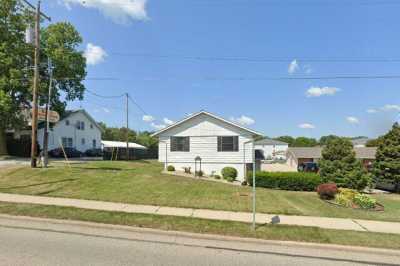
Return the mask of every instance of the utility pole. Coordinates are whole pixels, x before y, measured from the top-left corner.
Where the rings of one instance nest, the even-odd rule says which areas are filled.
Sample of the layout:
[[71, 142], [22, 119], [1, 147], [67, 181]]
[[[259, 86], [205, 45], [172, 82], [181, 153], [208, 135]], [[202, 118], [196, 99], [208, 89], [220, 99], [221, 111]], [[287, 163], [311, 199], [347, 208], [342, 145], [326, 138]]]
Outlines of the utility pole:
[[129, 143], [128, 139], [129, 135], [129, 121], [128, 123], [129, 117], [129, 111], [128, 107], [129, 99], [128, 100], [129, 96], [127, 92], [126, 95], [126, 160], [129, 161]]
[[34, 168], [38, 165], [36, 163], [37, 147], [37, 131], [38, 109], [38, 98], [39, 76], [40, 40], [40, 20], [41, 16], [45, 18], [49, 21], [51, 21], [51, 18], [41, 13], [40, 9], [40, 5], [41, 1], [39, 0], [38, 1], [36, 8], [26, 0], [23, 0], [27, 5], [36, 10], [35, 15], [35, 41], [34, 45], [35, 49], [34, 56], [34, 72], [33, 85], [33, 89], [32, 96], [33, 94], [32, 105], [32, 118], [31, 125], [32, 129], [31, 150], [31, 167]]
[[50, 58], [48, 59], [49, 77], [49, 82], [48, 97], [47, 101], [45, 114], [46, 118], [46, 125], [44, 129], [43, 150], [44, 148], [44, 160], [43, 164], [46, 169], [48, 165], [48, 140], [49, 132], [50, 114], [51, 96], [52, 92], [53, 72], [53, 68], [52, 63]]

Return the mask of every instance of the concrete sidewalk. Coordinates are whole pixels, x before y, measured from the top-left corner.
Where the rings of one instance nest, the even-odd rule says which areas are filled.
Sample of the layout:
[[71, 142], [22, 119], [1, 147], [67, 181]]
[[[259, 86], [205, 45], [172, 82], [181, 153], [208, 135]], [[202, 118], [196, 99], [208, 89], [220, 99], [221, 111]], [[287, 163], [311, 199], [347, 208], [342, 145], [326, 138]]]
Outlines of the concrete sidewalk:
[[[105, 211], [110, 211], [132, 213], [138, 213], [160, 215], [164, 215], [199, 218], [216, 220], [233, 221], [252, 223], [252, 213], [211, 210], [205, 209], [180, 208], [145, 205], [118, 203], [88, 200], [48, 197], [23, 195], [0, 193], [0, 201], [4, 202], [36, 204], [78, 208]], [[352, 219], [303, 216], [275, 215], [256, 213], [256, 223], [261, 224], [269, 223], [276, 224], [308, 226], [331, 229], [363, 231], [400, 234], [400, 223]]]

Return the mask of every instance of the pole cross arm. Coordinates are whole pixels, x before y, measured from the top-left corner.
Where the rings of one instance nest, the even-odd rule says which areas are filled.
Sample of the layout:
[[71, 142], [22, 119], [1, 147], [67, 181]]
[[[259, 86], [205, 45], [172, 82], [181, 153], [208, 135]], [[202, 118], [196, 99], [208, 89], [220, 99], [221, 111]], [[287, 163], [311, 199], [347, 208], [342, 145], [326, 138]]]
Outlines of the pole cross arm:
[[[40, 11], [39, 12], [40, 16], [48, 20], [49, 21], [51, 21], [51, 17], [47, 16], [47, 15]], [[36, 7], [32, 4], [26, 0], [22, 0], [24, 3], [33, 9], [36, 10]]]

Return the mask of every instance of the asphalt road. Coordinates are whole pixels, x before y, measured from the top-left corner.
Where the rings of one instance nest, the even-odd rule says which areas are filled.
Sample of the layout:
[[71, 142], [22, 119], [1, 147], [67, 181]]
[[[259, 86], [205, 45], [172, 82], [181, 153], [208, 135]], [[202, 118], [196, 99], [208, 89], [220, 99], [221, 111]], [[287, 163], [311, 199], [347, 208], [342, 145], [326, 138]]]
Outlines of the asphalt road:
[[0, 217], [0, 265], [231, 265], [373, 265], [395, 265], [400, 262], [399, 253], [395, 254], [390, 253], [376, 254], [366, 251], [332, 250], [324, 248], [280, 244], [245, 242], [221, 239], [201, 239], [185, 235], [173, 234], [167, 235], [153, 231], [132, 231], [119, 227], [97, 227], [89, 225], [73, 224], [54, 224], [48, 221], [26, 220]]

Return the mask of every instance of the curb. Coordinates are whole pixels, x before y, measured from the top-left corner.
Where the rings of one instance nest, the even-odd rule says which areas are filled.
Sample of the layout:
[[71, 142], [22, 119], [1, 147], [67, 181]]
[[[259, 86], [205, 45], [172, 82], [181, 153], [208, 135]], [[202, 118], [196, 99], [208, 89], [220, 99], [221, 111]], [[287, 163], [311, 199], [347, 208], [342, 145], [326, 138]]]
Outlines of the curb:
[[[56, 225], [65, 225], [87, 227], [102, 229], [126, 231], [134, 233], [145, 234], [147, 233], [165, 236], [187, 238], [198, 240], [209, 240], [231, 242], [239, 242], [251, 244], [268, 245], [273, 245], [279, 247], [298, 247], [311, 249], [315, 248], [322, 249], [329, 251], [339, 251], [365, 253], [379, 255], [400, 256], [400, 250], [390, 249], [374, 248], [355, 246], [350, 246], [331, 244], [326, 244], [290, 241], [268, 240], [253, 238], [246, 238], [231, 236], [226, 236], [210, 234], [203, 234], [178, 231], [168, 231], [157, 229], [136, 227], [132, 226], [119, 225], [73, 220], [66, 220], [25, 216], [16, 216], [4, 214], [0, 214], [0, 219], [11, 219], [26, 222], [39, 222]], [[14, 228], [29, 229], [34, 230], [38, 228], [29, 228], [15, 225]], [[206, 248], [210, 248], [210, 246], [199, 243], [199, 246]], [[237, 250], [247, 252], [251, 251], [254, 252], [254, 250], [244, 249], [239, 249]], [[68, 233], [68, 231], [58, 231], [64, 233]], [[101, 235], [92, 235], [95, 236], [103, 236]], [[72, 229], [69, 233], [73, 233]]]

